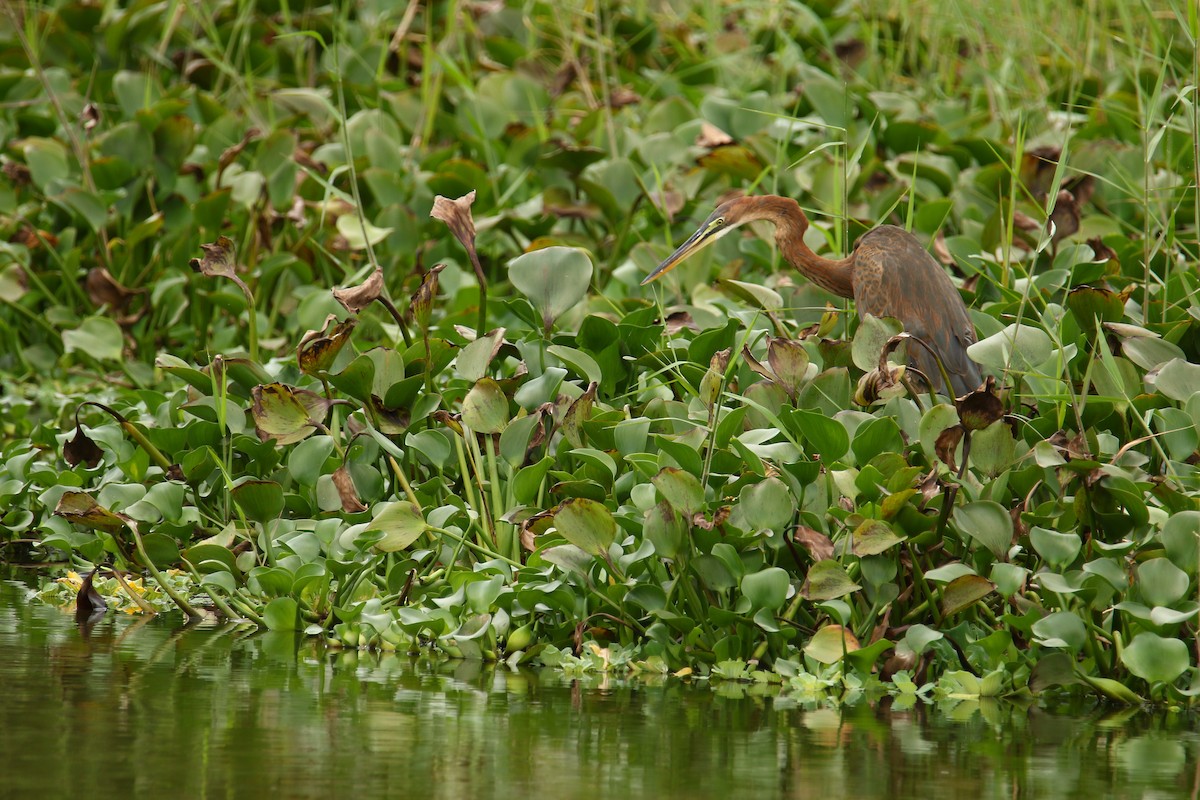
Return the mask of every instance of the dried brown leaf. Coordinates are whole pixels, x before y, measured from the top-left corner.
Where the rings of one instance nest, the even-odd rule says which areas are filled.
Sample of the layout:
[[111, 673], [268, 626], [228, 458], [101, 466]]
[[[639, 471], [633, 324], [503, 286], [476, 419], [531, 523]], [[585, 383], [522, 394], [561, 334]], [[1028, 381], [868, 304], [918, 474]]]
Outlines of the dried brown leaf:
[[297, 349], [297, 361], [302, 372], [309, 375], [314, 375], [328, 370], [345, 344], [349, 341], [350, 335], [357, 323], [357, 317], [351, 317], [339, 323], [335, 315], [329, 314], [321, 330], [309, 330], [302, 338]]
[[821, 532], [804, 525], [798, 525], [792, 534], [793, 540], [802, 546], [807, 551], [814, 562], [818, 562], [832, 558], [834, 553], [834, 546], [830, 538]]
[[716, 126], [706, 122], [702, 122], [700, 132], [696, 140], [696, 144], [701, 147], [709, 148], [713, 148], [731, 144], [734, 142], [734, 138]]
[[435, 300], [438, 293], [439, 273], [445, 269], [445, 264], [438, 263], [426, 272], [418, 289], [412, 296], [408, 312], [409, 318], [415, 320], [422, 330], [427, 329]]
[[341, 500], [342, 508], [345, 513], [359, 513], [367, 510], [366, 506], [362, 503], [358, 495], [350, 473], [346, 465], [342, 464], [332, 474], [332, 480]]
[[443, 222], [448, 226], [455, 237], [470, 253], [474, 253], [474, 244], [476, 233], [471, 208], [476, 198], [476, 192], [473, 190], [467, 194], [454, 200], [439, 195], [435, 197], [430, 216]]
[[978, 389], [956, 399], [955, 403], [961, 423], [966, 430], [980, 430], [987, 427], [1004, 416], [1004, 406], [995, 388], [995, 378], [989, 375], [984, 384]]
[[254, 126], [246, 130], [241, 141], [225, 149], [221, 154], [218, 161], [218, 165], [217, 184], [220, 185], [221, 178], [226, 168], [233, 163], [250, 142], [261, 135], [260, 130]]
[[93, 468], [99, 464], [103, 457], [103, 451], [98, 446], [84, 431], [81, 425], [77, 424], [74, 437], [63, 445], [63, 456], [65, 461], [73, 467], [84, 462], [89, 468]]
[[945, 429], [940, 433], [935, 442], [935, 452], [939, 459], [943, 461], [952, 472], [956, 471], [955, 451], [965, 432], [961, 425], [955, 425]]
[[100, 123], [102, 116], [100, 110], [94, 103], [88, 102], [81, 111], [80, 118], [82, 127], [85, 133], [90, 133]]
[[87, 274], [85, 281], [85, 289], [92, 303], [97, 306], [107, 306], [111, 309], [119, 311], [125, 309], [134, 296], [145, 293], [145, 289], [134, 290], [123, 286], [103, 267], [93, 267]]
[[349, 311], [355, 314], [359, 313], [382, 295], [384, 284], [382, 267], [376, 266], [375, 270], [363, 283], [356, 286], [332, 290], [333, 297]]

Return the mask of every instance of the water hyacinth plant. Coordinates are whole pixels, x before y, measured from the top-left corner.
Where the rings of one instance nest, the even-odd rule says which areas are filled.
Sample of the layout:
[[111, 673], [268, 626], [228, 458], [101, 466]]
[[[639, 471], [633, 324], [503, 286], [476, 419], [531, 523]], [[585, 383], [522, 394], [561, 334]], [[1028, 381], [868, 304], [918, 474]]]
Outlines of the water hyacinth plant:
[[[1195, 9], [1134, 18], [1114, 2], [1067, 10], [1053, 32], [1026, 1], [993, 26], [936, 14], [919, 2], [901, 19], [884, 4], [745, 4], [728, 19], [630, 4], [560, 13], [551, 5], [429, 3], [415, 16], [371, 5], [254, 7], [228, 1], [204, 13], [58, 3], [9, 7], [0, 39], [0, 368], [3, 372], [0, 551], [5, 560], [63, 565], [92, 580], [47, 584], [46, 597], [83, 598], [90, 613], [143, 575], [187, 615], [216, 613], [350, 647], [433, 648], [455, 657], [542, 663], [569, 669], [682, 671], [729, 680], [773, 676], [826, 691], [885, 680], [899, 693], [937, 679], [940, 691], [975, 697], [1046, 691], [1093, 692], [1120, 702], [1190, 702], [1197, 690], [1200, 373]], [[905, 381], [905, 334], [894, 320], [857, 316], [781, 264], [770, 239], [744, 228], [646, 288], [639, 283], [722, 197], [739, 191], [794, 196], [814, 221], [806, 242], [829, 258], [847, 254], [858, 234], [886, 221], [911, 230], [955, 281], [980, 339], [967, 351], [988, 379], [958, 398], [911, 392]], [[80, 71], [73, 53], [95, 47], [94, 69]]]

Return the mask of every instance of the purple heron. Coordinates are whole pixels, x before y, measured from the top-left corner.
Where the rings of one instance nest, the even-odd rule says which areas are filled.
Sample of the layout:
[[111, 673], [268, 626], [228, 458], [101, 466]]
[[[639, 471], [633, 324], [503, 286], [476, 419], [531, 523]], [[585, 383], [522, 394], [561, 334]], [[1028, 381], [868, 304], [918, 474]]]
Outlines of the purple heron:
[[[906, 331], [929, 346], [943, 362], [955, 396], [976, 390], [982, 381], [978, 366], [967, 357], [966, 348], [977, 340], [975, 330], [961, 297], [951, 279], [914, 236], [900, 228], [883, 224], [860, 237], [852, 253], [840, 261], [817, 256], [802, 240], [810, 222], [795, 200], [776, 195], [739, 197], [720, 204], [699, 229], [642, 281], [644, 286], [738, 226], [758, 219], [774, 223], [777, 247], [789, 263], [810, 280], [834, 294], [854, 300], [859, 314], [894, 317], [902, 322]], [[931, 381], [936, 390], [946, 392], [945, 382], [929, 349], [910, 343], [909, 350], [910, 363]]]

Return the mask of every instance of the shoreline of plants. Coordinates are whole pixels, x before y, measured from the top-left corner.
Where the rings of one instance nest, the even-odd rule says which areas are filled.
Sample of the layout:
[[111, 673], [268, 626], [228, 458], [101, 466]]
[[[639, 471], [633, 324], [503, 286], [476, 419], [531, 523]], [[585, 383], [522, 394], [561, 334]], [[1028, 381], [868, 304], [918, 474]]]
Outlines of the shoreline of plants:
[[[645, 9], [592, 19], [600, 34], [625, 25], [630, 38], [590, 69], [565, 47], [557, 75], [504, 43], [533, 35], [548, 48], [555, 16], [506, 8], [460, 18], [453, 2], [413, 21], [405, 60], [350, 12], [308, 9], [299, 17], [224, 13], [172, 27], [186, 69], [137, 72], [108, 45], [94, 104], [48, 47], [88, 41], [87, 20], [64, 6], [32, 10], [0, 56], [25, 53], [33, 70], [0, 66], [5, 185], [0, 189], [0, 335], [5, 336], [2, 554], [64, 555], [79, 574], [103, 567], [76, 589], [85, 616], [121, 596], [144, 570], [186, 615], [203, 599], [223, 615], [352, 647], [434, 647], [450, 656], [583, 669], [628, 669], [842, 688], [890, 681], [897, 692], [936, 680], [939, 691], [985, 697], [1051, 690], [1090, 692], [1117, 702], [1190, 704], [1199, 690], [1200, 543], [1200, 305], [1196, 270], [1196, 116], [1178, 82], [1196, 70], [1160, 38], [1162, 71], [1101, 85], [1059, 74], [1066, 125], [992, 110], [994, 94], [947, 77], [962, 103], [905, 99], [878, 68], [826, 62], [817, 29], [897, 62], [918, 57], [885, 16], [825, 14], [780, 30], [765, 8], [749, 12], [743, 25], [804, 89], [793, 97], [728, 51], [722, 57], [757, 80], [746, 91], [662, 82], [713, 65]], [[960, 284], [981, 339], [968, 352], [992, 378], [961, 399], [911, 395], [897, 378], [906, 336], [892, 320], [852, 320], [778, 262], [767, 239], [731, 236], [650, 288], [637, 283], [722, 193], [752, 188], [817, 202], [813, 244], [835, 254], [875, 222], [896, 221], [918, 233]], [[115, 40], [171, 47], [127, 18]], [[271, 36], [275, 49], [235, 48], [253, 32]], [[46, 108], [18, 104], [41, 93], [55, 98]], [[471, 74], [483, 56], [504, 67]]]

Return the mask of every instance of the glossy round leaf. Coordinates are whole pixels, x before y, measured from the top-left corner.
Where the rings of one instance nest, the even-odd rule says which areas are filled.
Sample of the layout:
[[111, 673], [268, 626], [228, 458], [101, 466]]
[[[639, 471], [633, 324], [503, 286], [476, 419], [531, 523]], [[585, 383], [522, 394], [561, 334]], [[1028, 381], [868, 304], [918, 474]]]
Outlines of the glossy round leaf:
[[509, 419], [508, 399], [497, 382], [490, 378], [481, 378], [472, 388], [463, 400], [462, 413], [462, 422], [474, 432], [486, 434], [498, 433], [505, 429]]
[[1031, 544], [1040, 556], [1054, 569], [1061, 569], [1072, 563], [1078, 555], [1082, 546], [1082, 541], [1079, 535], [1075, 533], [1060, 533], [1035, 526], [1030, 529], [1029, 534]]
[[788, 573], [783, 569], [776, 567], [769, 567], [758, 572], [745, 575], [741, 582], [741, 589], [744, 596], [751, 601], [754, 607], [773, 610], [780, 608], [786, 600], [790, 581]]
[[1169, 607], [1188, 594], [1190, 581], [1188, 575], [1166, 558], [1154, 558], [1141, 563], [1137, 567], [1136, 582], [1143, 598], [1148, 605]]
[[704, 507], [704, 491], [698, 478], [688, 472], [676, 468], [666, 467], [651, 479], [661, 495], [672, 507], [689, 518]]
[[813, 565], [810, 569], [801, 590], [801, 594], [808, 599], [817, 602], [835, 599], [860, 590], [861, 586], [855, 583], [844, 569], [836, 560], [823, 560]]
[[377, 531], [383, 534], [382, 538], [374, 544], [375, 548], [383, 552], [395, 552], [406, 548], [414, 542], [427, 530], [428, 526], [418, 507], [409, 501], [396, 501], [377, 506], [378, 513], [366, 526], [365, 531]]
[[1121, 661], [1135, 675], [1149, 682], [1171, 682], [1181, 675], [1190, 665], [1189, 647], [1181, 639], [1164, 637], [1150, 632], [1140, 632], [1121, 652]]
[[1076, 614], [1064, 611], [1049, 614], [1033, 624], [1032, 630], [1040, 645], [1047, 647], [1067, 648], [1074, 652], [1080, 650], [1086, 643], [1088, 634], [1085, 624]]
[[839, 625], [827, 625], [815, 633], [803, 650], [806, 655], [823, 664], [832, 664], [840, 662], [847, 653], [860, 649], [860, 645], [857, 639], [851, 631]]
[[554, 514], [554, 525], [558, 533], [569, 542], [584, 551], [594, 556], [601, 556], [606, 554], [616, 535], [616, 523], [607, 507], [596, 501], [583, 498], [575, 498], [562, 504]]
[[740, 493], [740, 504], [743, 513], [749, 523], [757, 530], [767, 529], [781, 531], [792, 518], [796, 510], [796, 505], [786, 484], [778, 478], [770, 477], [758, 483], [747, 487]]
[[592, 263], [586, 252], [577, 248], [554, 246], [526, 253], [511, 261], [509, 265], [509, 278], [513, 286], [531, 302], [541, 315], [546, 329], [550, 329], [557, 318], [580, 302], [585, 296], [591, 281], [592, 273]]
[[261, 614], [269, 630], [278, 631], [293, 631], [301, 629], [301, 624], [298, 605], [296, 600], [290, 597], [278, 597], [268, 603]]
[[1012, 520], [1007, 511], [997, 502], [980, 500], [957, 508], [952, 512], [959, 531], [986, 547], [998, 558], [1002, 558], [1011, 544], [1013, 529]]

